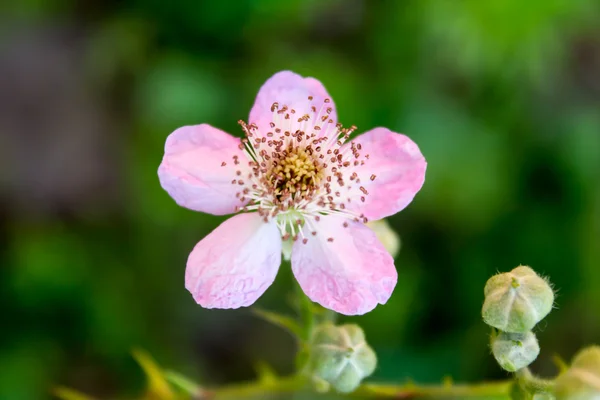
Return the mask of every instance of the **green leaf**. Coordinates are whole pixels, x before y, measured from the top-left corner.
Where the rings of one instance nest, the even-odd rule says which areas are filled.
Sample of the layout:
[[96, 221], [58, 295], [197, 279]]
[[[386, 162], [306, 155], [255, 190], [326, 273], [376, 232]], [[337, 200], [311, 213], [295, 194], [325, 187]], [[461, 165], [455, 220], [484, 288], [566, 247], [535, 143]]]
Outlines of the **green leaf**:
[[69, 388], [59, 386], [59, 387], [54, 388], [52, 392], [54, 396], [61, 400], [94, 400], [93, 398]]
[[170, 370], [166, 370], [164, 374], [165, 379], [172, 384], [186, 393], [196, 397], [202, 398], [204, 394], [203, 388], [198, 384], [189, 378], [177, 372]]
[[148, 353], [140, 349], [136, 349], [132, 351], [132, 355], [144, 371], [148, 380], [148, 385], [147, 394], [149, 398], [165, 400], [174, 400], [175, 396], [168, 383], [161, 368], [156, 363]]
[[258, 381], [267, 385], [275, 383], [277, 380], [277, 374], [270, 365], [263, 361], [258, 361], [254, 364], [254, 368], [258, 377]]
[[264, 310], [255, 307], [252, 308], [252, 312], [261, 318], [288, 331], [298, 338], [302, 338], [302, 330], [297, 321], [292, 318], [288, 316], [282, 315], [277, 313]]

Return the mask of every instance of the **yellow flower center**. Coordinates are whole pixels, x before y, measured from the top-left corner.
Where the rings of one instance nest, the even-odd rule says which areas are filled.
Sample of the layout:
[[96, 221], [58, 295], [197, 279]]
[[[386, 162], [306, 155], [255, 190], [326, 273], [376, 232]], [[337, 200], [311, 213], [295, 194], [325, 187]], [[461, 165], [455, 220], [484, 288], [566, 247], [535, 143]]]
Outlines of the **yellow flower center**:
[[[302, 114], [294, 109], [276, 102], [271, 105], [272, 120], [268, 125], [262, 124], [261, 129], [254, 123], [239, 122], [245, 134], [238, 148], [245, 153], [247, 160], [241, 160], [238, 154], [232, 156], [233, 164], [239, 167], [230, 183], [239, 187], [236, 197], [243, 203], [238, 209], [245, 212], [256, 211], [266, 223], [274, 219], [281, 232], [284, 242], [291, 238], [294, 242], [301, 236], [303, 244], [308, 242], [307, 231], [313, 236], [317, 235], [317, 226], [322, 216], [335, 215], [357, 222], [368, 223], [366, 216], [355, 212], [352, 202], [366, 202], [368, 182], [362, 183], [360, 178], [374, 180], [376, 175], [367, 173], [364, 166], [369, 159], [369, 154], [363, 151], [361, 143], [347, 142], [355, 127], [345, 128], [330, 117], [333, 110], [327, 98], [320, 109], [313, 105]], [[247, 162], [248, 169], [240, 165]], [[223, 161], [221, 166], [226, 166], [228, 161]], [[348, 227], [349, 223], [344, 221], [343, 226]], [[332, 242], [334, 238], [329, 236], [328, 241]], [[307, 101], [314, 101], [309, 95]]]
[[270, 170], [267, 174], [269, 178], [275, 195], [280, 199], [289, 195], [299, 194], [303, 197], [308, 196], [313, 193], [318, 186], [324, 175], [322, 165], [314, 158], [311, 150], [300, 147], [293, 147], [291, 144], [286, 150], [277, 155]]

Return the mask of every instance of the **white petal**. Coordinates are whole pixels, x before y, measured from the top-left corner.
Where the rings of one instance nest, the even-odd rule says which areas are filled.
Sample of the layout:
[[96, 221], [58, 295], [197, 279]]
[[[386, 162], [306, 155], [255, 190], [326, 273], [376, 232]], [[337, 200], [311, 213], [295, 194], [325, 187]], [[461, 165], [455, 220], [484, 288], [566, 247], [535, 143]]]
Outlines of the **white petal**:
[[[299, 239], [294, 245], [292, 256], [292, 268], [295, 276], [306, 295], [312, 300], [327, 308], [346, 315], [359, 315], [371, 311], [379, 303], [383, 304], [389, 299], [397, 281], [397, 274], [393, 259], [377, 238], [374, 232], [363, 224], [347, 220], [341, 217], [329, 216], [322, 218], [317, 224], [318, 232], [316, 236], [308, 235], [306, 243]], [[346, 221], [348, 226], [344, 227]]]
[[237, 308], [251, 305], [264, 293], [274, 280], [281, 262], [281, 240], [280, 231], [274, 223], [265, 223], [257, 213], [245, 213], [234, 216], [223, 223], [196, 245], [188, 259], [185, 280], [186, 287], [192, 294], [197, 303], [207, 308]]

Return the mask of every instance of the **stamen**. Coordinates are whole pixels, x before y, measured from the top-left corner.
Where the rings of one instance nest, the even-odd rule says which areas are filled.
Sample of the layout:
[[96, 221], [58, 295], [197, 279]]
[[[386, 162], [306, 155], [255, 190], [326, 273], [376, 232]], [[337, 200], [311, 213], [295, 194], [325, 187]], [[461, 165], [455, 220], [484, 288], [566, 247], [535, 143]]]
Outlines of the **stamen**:
[[[308, 109], [291, 109], [288, 105], [275, 102], [271, 105], [272, 119], [268, 126], [268, 132], [262, 132], [256, 124], [238, 121], [245, 135], [240, 144], [240, 148], [248, 159], [247, 170], [237, 169], [232, 183], [242, 187], [241, 191], [236, 193], [241, 202], [249, 202], [242, 207], [242, 211], [257, 211], [266, 223], [274, 219], [284, 238], [300, 239], [306, 244], [305, 231], [316, 236], [321, 216], [336, 215], [363, 223], [367, 218], [357, 216], [348, 205], [354, 200], [366, 201], [367, 190], [365, 186], [359, 186], [360, 180], [356, 167], [365, 165], [368, 155], [361, 152], [363, 145], [352, 142], [345, 144], [356, 127], [345, 128], [330, 117], [333, 112], [330, 99], [324, 99], [321, 105], [316, 104], [313, 96], [308, 96]], [[239, 155], [233, 155], [233, 164], [240, 165]], [[375, 175], [371, 174], [369, 180], [374, 181]], [[349, 227], [348, 223], [344, 221], [344, 227]], [[244, 180], [236, 178], [245, 175]], [[223, 161], [222, 166], [228, 165]]]

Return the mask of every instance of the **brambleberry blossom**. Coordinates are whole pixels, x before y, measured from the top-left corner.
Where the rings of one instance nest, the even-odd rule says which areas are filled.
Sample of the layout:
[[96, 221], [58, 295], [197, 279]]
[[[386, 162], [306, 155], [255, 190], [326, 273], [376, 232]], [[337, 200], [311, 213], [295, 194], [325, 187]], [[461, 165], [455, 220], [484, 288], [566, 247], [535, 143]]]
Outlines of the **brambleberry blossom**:
[[271, 77], [260, 89], [247, 122], [239, 121], [245, 138], [239, 139], [207, 124], [178, 128], [167, 138], [164, 157], [158, 171], [161, 185], [180, 206], [215, 215], [235, 214], [198, 243], [188, 257], [184, 283], [198, 304], [207, 308], [237, 308], [252, 305], [273, 282], [281, 263], [282, 251], [287, 259], [291, 254], [292, 270], [302, 289], [309, 298], [325, 307], [346, 315], [364, 314], [388, 300], [398, 280], [393, 259], [366, 223], [395, 214], [410, 203], [424, 182], [426, 162], [417, 145], [407, 137], [384, 128], [376, 128], [350, 140], [355, 127], [345, 128], [337, 122], [336, 109], [324, 86], [314, 78], [304, 78], [292, 72], [282, 71]]

